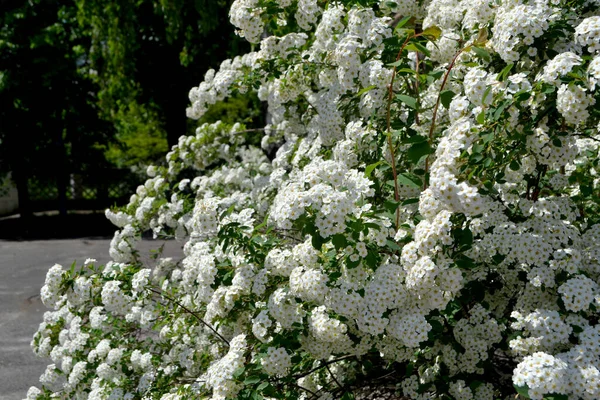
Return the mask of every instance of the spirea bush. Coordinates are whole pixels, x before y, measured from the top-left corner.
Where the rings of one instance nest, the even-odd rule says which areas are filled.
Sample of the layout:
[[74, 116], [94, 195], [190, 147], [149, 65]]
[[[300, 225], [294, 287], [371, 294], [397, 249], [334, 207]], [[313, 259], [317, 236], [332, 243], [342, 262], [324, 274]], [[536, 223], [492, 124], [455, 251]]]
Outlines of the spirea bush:
[[[234, 0], [230, 20], [257, 50], [224, 62], [189, 93], [188, 117], [199, 118], [213, 105], [229, 96], [255, 92], [268, 106], [270, 121], [262, 130], [218, 123], [201, 125], [194, 136], [183, 136], [167, 156], [165, 165], [148, 168], [149, 178], [123, 210], [107, 211], [107, 217], [119, 228], [109, 248], [113, 261], [102, 267], [91, 261], [80, 267], [51, 267], [41, 297], [50, 309], [31, 343], [36, 354], [53, 360], [41, 378], [41, 389], [30, 388], [28, 399], [354, 399], [376, 390], [407, 399], [519, 399], [600, 399], [600, 190], [599, 169], [600, 3], [596, 0], [469, 0], [393, 1]], [[156, 265], [142, 265], [135, 245], [146, 230], [182, 242], [184, 256], [180, 261], [156, 255]]]

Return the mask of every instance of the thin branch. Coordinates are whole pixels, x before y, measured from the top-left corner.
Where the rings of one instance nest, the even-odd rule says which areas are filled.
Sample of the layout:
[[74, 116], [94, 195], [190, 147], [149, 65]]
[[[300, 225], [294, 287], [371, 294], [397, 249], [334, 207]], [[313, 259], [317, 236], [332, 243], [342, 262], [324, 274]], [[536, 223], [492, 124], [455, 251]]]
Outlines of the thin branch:
[[[395, 157], [391, 132], [391, 105], [393, 97], [393, 87], [397, 70], [397, 66], [394, 66], [388, 92], [388, 98], [386, 114], [386, 129], [389, 151], [390, 151], [392, 171], [394, 182], [394, 198], [397, 203], [399, 200], [399, 189], [397, 179], [397, 174]], [[399, 61], [403, 51], [409, 42], [411, 38], [417, 37], [419, 35], [408, 35], [398, 53], [395, 62]], [[399, 227], [399, 207], [396, 210], [396, 231]]]
[[[419, 79], [420, 62], [419, 53], [416, 53], [416, 60], [415, 69], [416, 73], [415, 86], [415, 98], [418, 102], [419, 98], [419, 85], [420, 77]], [[420, 126], [420, 120], [419, 116], [418, 107], [416, 107], [415, 112], [415, 123]]]
[[299, 379], [309, 375], [318, 370], [328, 366], [329, 365], [345, 360], [350, 358], [354, 358], [356, 356], [354, 355], [348, 355], [346, 356], [340, 357], [340, 358], [328, 361], [319, 366], [316, 367], [304, 373], [293, 376], [294, 379]]
[[595, 137], [590, 136], [580, 133], [570, 133], [570, 135], [575, 136], [584, 137], [582, 138], [590, 139], [595, 141], [600, 142], [600, 139]]
[[258, 132], [271, 131], [278, 132], [282, 132], [285, 130], [270, 128], [265, 127], [263, 128], [256, 128], [239, 131], [229, 133], [233, 135], [248, 133]]
[[157, 290], [153, 288], [146, 288], [150, 291], [161, 296], [174, 303], [196, 318], [200, 322], [214, 333], [229, 347], [229, 342], [214, 328], [209, 324], [202, 319], [197, 313], [189, 309], [182, 304], [176, 300], [170, 297], [163, 292]]
[[[466, 48], [462, 48], [455, 54], [449, 66], [448, 66], [441, 85], [433, 112], [432, 120], [428, 134], [428, 141], [431, 146], [433, 139], [433, 134], [435, 127], [439, 105], [441, 100], [441, 94], [446, 84], [451, 71], [455, 65], [456, 61], [465, 49]], [[427, 154], [425, 164], [425, 169], [424, 190], [427, 189], [427, 175], [429, 168], [429, 156]]]
[[398, 24], [404, 17], [402, 14], [399, 13], [398, 12], [388, 24], [391, 28], [395, 28]]
[[315, 399], [318, 395], [314, 392], [297, 384], [292, 383], [291, 385], [292, 385], [311, 394], [311, 396], [315, 397]]
[[327, 365], [325, 366], [328, 372], [331, 376], [332, 378], [335, 382], [340, 388], [344, 388], [343, 387], [334, 375], [331, 370], [329, 366], [330, 365]]

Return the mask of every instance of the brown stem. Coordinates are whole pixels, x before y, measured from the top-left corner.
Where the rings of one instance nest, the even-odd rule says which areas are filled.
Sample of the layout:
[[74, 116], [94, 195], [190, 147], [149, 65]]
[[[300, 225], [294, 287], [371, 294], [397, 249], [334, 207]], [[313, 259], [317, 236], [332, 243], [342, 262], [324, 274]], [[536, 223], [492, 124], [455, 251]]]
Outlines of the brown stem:
[[329, 366], [330, 365], [327, 365], [325, 366], [328, 372], [331, 376], [335, 383], [341, 388], [343, 388], [343, 387], [334, 375], [331, 370]]
[[[415, 69], [416, 73], [415, 88], [415, 97], [418, 101], [419, 97], [419, 78], [420, 60], [417, 52], [416, 57], [416, 62]], [[415, 123], [418, 125], [416, 126], [420, 125], [420, 121], [418, 107], [415, 110]]]
[[538, 171], [538, 175], [535, 182], [534, 189], [532, 193], [532, 201], [535, 202], [537, 201], [539, 196], [540, 190], [539, 186], [542, 178], [544, 175], [547, 169], [547, 165], [543, 165], [541, 169]]
[[[433, 134], [435, 127], [437, 116], [438, 111], [441, 98], [441, 94], [446, 84], [451, 71], [454, 66], [456, 61], [459, 56], [466, 48], [462, 48], [456, 53], [447, 69], [442, 82], [436, 101], [433, 112], [432, 121], [428, 134], [428, 141], [431, 146], [433, 139]], [[425, 162], [425, 169], [424, 190], [427, 189], [427, 175], [429, 168], [429, 155], [427, 155]]]
[[182, 304], [176, 300], [170, 297], [163, 292], [149, 287], [148, 290], [165, 298], [170, 301], [174, 303], [183, 309], [188, 313], [196, 318], [200, 322], [214, 333], [229, 347], [229, 342], [220, 334], [211, 325], [206, 322], [195, 312], [189, 309]]
[[350, 358], [354, 358], [356, 356], [354, 355], [348, 355], [332, 360], [328, 361], [319, 366], [316, 367], [304, 373], [293, 376], [294, 379], [299, 379], [309, 375], [314, 372], [318, 370], [328, 366], [328, 365], [336, 363]]
[[297, 384], [291, 384], [294, 386], [302, 390], [307, 392], [307, 393], [311, 394], [312, 397], [318, 397], [318, 395], [314, 392]]
[[404, 18], [404, 15], [398, 13], [396, 14], [395, 14], [393, 18], [388, 24], [392, 29], [396, 27], [400, 21]]
[[[394, 66], [388, 92], [388, 100], [386, 114], [386, 129], [388, 142], [388, 146], [390, 151], [392, 171], [394, 182], [394, 197], [397, 203], [399, 200], [399, 189], [397, 179], [397, 174], [395, 158], [391, 133], [391, 105], [393, 97], [393, 87], [397, 70], [397, 66]], [[420, 35], [408, 35], [398, 53], [395, 61], [397, 62], [400, 58], [404, 49], [409, 42], [411, 38], [414, 38]], [[396, 231], [399, 227], [399, 207], [396, 210]]]

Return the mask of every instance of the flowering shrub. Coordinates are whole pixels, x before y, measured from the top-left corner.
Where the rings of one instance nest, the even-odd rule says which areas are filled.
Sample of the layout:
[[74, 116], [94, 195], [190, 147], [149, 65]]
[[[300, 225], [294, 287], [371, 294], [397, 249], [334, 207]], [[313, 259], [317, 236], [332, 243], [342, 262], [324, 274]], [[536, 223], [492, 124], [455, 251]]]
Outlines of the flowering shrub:
[[[154, 399], [354, 399], [364, 386], [391, 386], [408, 399], [514, 399], [600, 399], [600, 181], [598, 177], [600, 55], [600, 3], [596, 0], [433, 0], [420, 3], [408, 0], [318, 2], [314, 0], [235, 0], [230, 17], [244, 38], [257, 44], [257, 51], [224, 62], [190, 93], [189, 118], [200, 118], [217, 100], [253, 91], [268, 104], [271, 121], [261, 131], [222, 123], [200, 125], [195, 136], [182, 137], [167, 156], [167, 165], [148, 168], [149, 178], [122, 211], [107, 211], [108, 218], [118, 227], [109, 251], [114, 261], [102, 267], [90, 262], [80, 268], [51, 267], [41, 297], [54, 311], [47, 312], [31, 346], [38, 355], [53, 359], [41, 379], [42, 389], [31, 388], [27, 398]], [[183, 244], [183, 260], [156, 257], [156, 266], [141, 265], [135, 246], [142, 233], [150, 228], [157, 237], [173, 237]]]

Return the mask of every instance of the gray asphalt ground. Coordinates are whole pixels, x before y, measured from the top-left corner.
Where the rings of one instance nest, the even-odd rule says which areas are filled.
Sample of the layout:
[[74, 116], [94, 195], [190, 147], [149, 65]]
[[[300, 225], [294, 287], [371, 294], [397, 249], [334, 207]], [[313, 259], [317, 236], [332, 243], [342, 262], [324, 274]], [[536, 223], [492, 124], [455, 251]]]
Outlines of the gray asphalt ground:
[[[0, 241], [0, 400], [16, 400], [24, 398], [29, 387], [38, 384], [39, 377], [51, 361], [38, 358], [30, 350], [30, 342], [42, 319], [46, 308], [40, 301], [39, 292], [44, 283], [47, 270], [56, 263], [69, 267], [75, 259], [80, 266], [88, 258], [94, 258], [100, 263], [105, 263], [110, 260], [108, 253], [110, 239], [70, 239], [68, 240], [12, 241]], [[158, 241], [144, 240], [139, 247], [142, 257], [149, 260], [150, 250], [158, 247], [164, 242]], [[181, 244], [171, 241], [165, 244], [164, 255], [179, 258], [181, 254]]]

